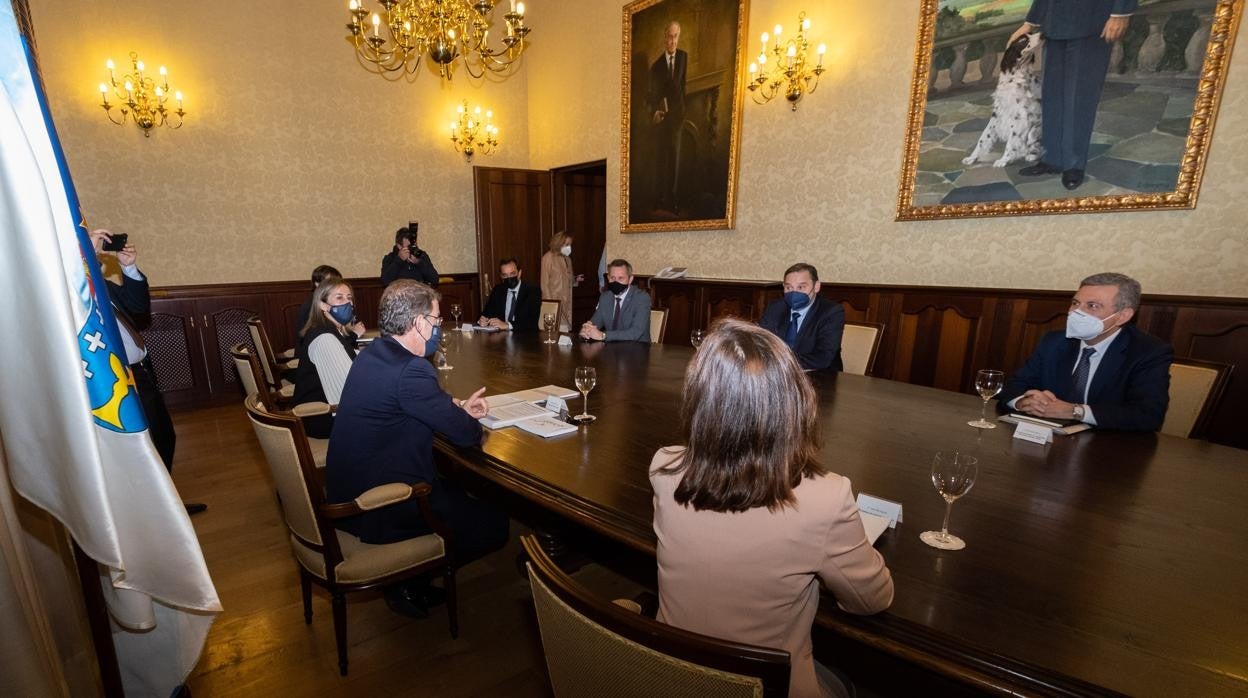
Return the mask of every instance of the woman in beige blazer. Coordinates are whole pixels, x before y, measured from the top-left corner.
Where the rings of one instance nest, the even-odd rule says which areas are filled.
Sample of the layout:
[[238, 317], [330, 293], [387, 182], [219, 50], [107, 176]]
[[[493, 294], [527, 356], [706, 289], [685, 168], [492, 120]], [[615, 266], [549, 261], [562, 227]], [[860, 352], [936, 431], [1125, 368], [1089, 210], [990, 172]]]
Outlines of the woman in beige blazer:
[[704, 340], [686, 372], [682, 411], [685, 446], [661, 448], [651, 461], [650, 478], [654, 491], [654, 527], [658, 540], [659, 620], [688, 630], [729, 640], [787, 650], [791, 657], [790, 697], [846, 696], [844, 684], [812, 657], [811, 626], [818, 607], [821, 581], [845, 611], [866, 615], [886, 609], [893, 599], [893, 582], [882, 558], [866, 537], [848, 479], [825, 470], [817, 461], [818, 446], [816, 403], [813, 388], [792, 353], [779, 338], [751, 323], [728, 319], [717, 324]]
[[572, 288], [583, 279], [582, 275], [573, 275], [571, 259], [572, 236], [563, 231], [558, 231], [551, 237], [548, 250], [541, 259], [541, 272], [540, 281], [543, 300], [560, 300], [560, 316], [558, 320], [560, 331], [566, 331], [571, 327], [572, 305]]

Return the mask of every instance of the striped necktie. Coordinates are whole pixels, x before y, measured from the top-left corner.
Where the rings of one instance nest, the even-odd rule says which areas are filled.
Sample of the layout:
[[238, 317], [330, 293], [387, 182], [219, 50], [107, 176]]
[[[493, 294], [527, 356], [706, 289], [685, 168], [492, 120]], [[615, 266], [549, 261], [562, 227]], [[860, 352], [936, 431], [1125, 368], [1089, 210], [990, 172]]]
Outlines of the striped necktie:
[[1083, 350], [1073, 374], [1074, 380], [1075, 398], [1077, 402], [1082, 403], [1086, 402], [1086, 395], [1090, 373], [1090, 361], [1091, 357], [1097, 350], [1092, 347], [1088, 347]]

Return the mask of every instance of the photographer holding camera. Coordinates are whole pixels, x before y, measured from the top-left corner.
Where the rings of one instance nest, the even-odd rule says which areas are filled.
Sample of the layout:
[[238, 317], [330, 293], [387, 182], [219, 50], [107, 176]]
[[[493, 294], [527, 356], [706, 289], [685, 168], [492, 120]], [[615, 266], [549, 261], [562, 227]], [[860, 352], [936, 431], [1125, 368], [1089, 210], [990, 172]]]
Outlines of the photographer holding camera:
[[408, 226], [396, 230], [394, 249], [382, 259], [380, 279], [386, 286], [397, 279], [409, 279], [424, 283], [432, 287], [438, 285], [439, 275], [427, 253], [419, 248], [417, 244], [418, 223], [412, 221]]

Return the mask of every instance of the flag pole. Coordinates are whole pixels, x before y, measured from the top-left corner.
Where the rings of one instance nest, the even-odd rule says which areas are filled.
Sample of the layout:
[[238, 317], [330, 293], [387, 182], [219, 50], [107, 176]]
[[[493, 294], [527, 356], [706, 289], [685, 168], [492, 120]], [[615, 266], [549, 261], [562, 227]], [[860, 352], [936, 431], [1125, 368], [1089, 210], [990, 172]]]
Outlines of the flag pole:
[[106, 698], [125, 698], [115, 647], [113, 643], [111, 625], [106, 605], [100, 585], [99, 563], [85, 553], [71, 535], [71, 541], [81, 589], [99, 668], [101, 680]]

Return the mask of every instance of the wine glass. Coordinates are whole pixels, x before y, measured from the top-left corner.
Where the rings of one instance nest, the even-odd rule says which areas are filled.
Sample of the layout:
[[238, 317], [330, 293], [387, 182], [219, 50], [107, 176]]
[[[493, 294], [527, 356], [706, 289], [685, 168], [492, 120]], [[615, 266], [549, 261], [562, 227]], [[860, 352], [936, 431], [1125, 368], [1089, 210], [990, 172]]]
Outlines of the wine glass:
[[995, 423], [986, 420], [986, 408], [989, 400], [996, 395], [1003, 389], [1004, 381], [1004, 373], [999, 370], [984, 369], [977, 372], [975, 382], [975, 386], [983, 401], [980, 419], [967, 422], [971, 426], [982, 429], [992, 429], [996, 427]]
[[705, 331], [701, 329], [695, 329], [691, 331], [690, 339], [691, 343], [694, 348], [697, 349], [705, 338]]
[[929, 546], [945, 550], [961, 550], [967, 545], [962, 539], [949, 533], [948, 528], [952, 504], [955, 500], [969, 492], [975, 482], [978, 472], [978, 462], [975, 457], [964, 455], [955, 450], [947, 452], [937, 452], [934, 458], [931, 471], [931, 477], [933, 484], [946, 502], [946, 510], [941, 531], [924, 531], [919, 538]]
[[575, 372], [575, 384], [578, 390], [582, 393], [583, 399], [583, 404], [582, 413], [572, 418], [576, 421], [582, 423], [592, 422], [596, 417], [587, 413], [587, 398], [588, 394], [596, 385], [596, 371], [594, 367], [582, 366], [577, 368]]
[[454, 368], [449, 362], [448, 356], [449, 344], [449, 335], [441, 332], [438, 344], [438, 348], [435, 357], [435, 367], [439, 370], [450, 370]]
[[455, 320], [457, 330], [458, 329], [462, 329], [462, 325], [459, 320], [462, 310], [461, 305], [457, 303], [451, 305], [451, 312]]
[[554, 336], [554, 330], [556, 319], [554, 313], [547, 313], [542, 316], [542, 324], [546, 334], [545, 344], [553, 344], [557, 341]]

